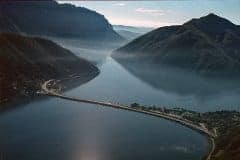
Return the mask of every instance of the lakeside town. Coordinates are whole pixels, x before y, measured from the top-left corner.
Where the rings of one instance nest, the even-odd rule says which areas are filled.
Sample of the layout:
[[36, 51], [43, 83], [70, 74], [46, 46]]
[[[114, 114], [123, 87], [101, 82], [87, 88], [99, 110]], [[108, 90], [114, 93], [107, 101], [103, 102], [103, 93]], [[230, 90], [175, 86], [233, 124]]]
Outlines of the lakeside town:
[[[141, 113], [166, 119], [180, 124], [196, 131], [208, 137], [210, 145], [210, 149], [207, 155], [202, 158], [205, 160], [218, 160], [224, 157], [233, 156], [229, 153], [228, 148], [235, 144], [239, 142], [239, 138], [238, 133], [240, 129], [240, 112], [232, 110], [225, 110], [210, 112], [203, 112], [203, 113], [182, 108], [183, 107], [174, 108], [168, 107], [170, 106], [161, 107], [153, 105], [154, 106], [147, 106], [141, 105], [137, 103], [133, 103], [129, 106], [121, 104], [115, 104], [110, 102], [90, 100], [82, 99], [75, 97], [67, 96], [63, 95], [63, 91], [64, 85], [60, 80], [56, 80], [52, 79], [43, 83], [41, 86], [42, 90], [39, 94], [56, 97], [68, 100], [75, 101], [82, 103], [87, 103], [110, 107], [120, 109]], [[231, 147], [231, 151], [235, 151]]]
[[[212, 160], [219, 160], [223, 158], [229, 157], [233, 157], [234, 152], [238, 153], [239, 152], [239, 148], [237, 146], [240, 140], [238, 133], [240, 129], [240, 112], [236, 111], [232, 111], [226, 110], [211, 112], [206, 112], [202, 113], [181, 108], [158, 107], [156, 106], [143, 106], [137, 103], [134, 103], [130, 105], [133, 108], [149, 111], [164, 113], [168, 115], [171, 115], [179, 119], [189, 121], [201, 127], [205, 128], [211, 132], [216, 136], [213, 137], [214, 141], [214, 144], [213, 151], [210, 157], [208, 157]], [[233, 148], [235, 144], [236, 148]]]

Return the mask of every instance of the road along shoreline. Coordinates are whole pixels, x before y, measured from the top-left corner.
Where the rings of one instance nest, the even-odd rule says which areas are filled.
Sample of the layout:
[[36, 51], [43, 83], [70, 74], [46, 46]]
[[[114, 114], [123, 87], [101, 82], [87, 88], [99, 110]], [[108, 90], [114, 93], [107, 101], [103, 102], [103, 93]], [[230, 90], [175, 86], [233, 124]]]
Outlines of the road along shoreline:
[[39, 93], [41, 94], [53, 97], [55, 97], [72, 101], [83, 103], [87, 103], [92, 104], [109, 107], [117, 109], [120, 109], [135, 112], [153, 116], [158, 117], [175, 122], [182, 125], [187, 127], [204, 135], [208, 138], [211, 147], [207, 156], [205, 160], [210, 160], [213, 153], [215, 149], [215, 143], [214, 138], [217, 136], [206, 128], [199, 125], [197, 125], [190, 121], [179, 117], [175, 115], [170, 114], [160, 111], [149, 110], [147, 111], [142, 109], [130, 107], [125, 105], [110, 103], [112, 102], [99, 101], [82, 99], [80, 98], [63, 95], [59, 93], [57, 93], [57, 91], [53, 89], [51, 89], [52, 85], [56, 85], [56, 82], [53, 80], [49, 80], [44, 82], [41, 86], [42, 91]]

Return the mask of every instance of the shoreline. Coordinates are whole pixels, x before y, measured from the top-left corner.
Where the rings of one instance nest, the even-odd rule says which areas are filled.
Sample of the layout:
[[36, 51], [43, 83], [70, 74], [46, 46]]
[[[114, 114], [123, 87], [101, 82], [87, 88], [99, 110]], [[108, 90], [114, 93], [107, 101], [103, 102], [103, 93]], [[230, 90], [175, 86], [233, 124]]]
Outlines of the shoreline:
[[215, 142], [214, 138], [211, 138], [207, 137], [210, 139], [208, 139], [210, 146], [210, 148], [208, 154], [207, 153], [206, 158], [202, 158], [206, 160], [211, 160], [211, 158], [213, 154], [213, 153], [215, 150]]
[[[0, 102], [0, 114], [13, 109], [27, 105], [30, 103], [47, 99], [48, 97], [38, 94], [39, 90], [41, 90], [41, 88], [36, 88], [35, 93], [31, 95], [25, 96], [17, 95], [14, 101], [12, 101], [5, 103], [1, 104]], [[80, 75], [68, 76], [61, 78], [60, 77], [61, 84], [64, 88], [64, 91], [68, 91], [84, 84], [92, 80], [99, 75], [100, 71], [98, 72], [85, 75], [81, 75], [81, 77], [80, 79]], [[40, 82], [39, 85], [40, 86], [41, 86]]]
[[[214, 160], [220, 157], [224, 157], [231, 155], [224, 147], [230, 147], [233, 145], [229, 142], [234, 142], [234, 137], [233, 136], [240, 133], [240, 116], [240, 112], [236, 111], [220, 110], [222, 111], [206, 112], [202, 113], [189, 110], [182, 108], [170, 108], [151, 106], [141, 106], [136, 103], [129, 105], [115, 104], [110, 102], [89, 100], [85, 99], [81, 99], [76, 97], [70, 97], [63, 95], [59, 92], [59, 87], [65, 91], [71, 89], [67, 84], [71, 83], [73, 88], [74, 88], [73, 82], [80, 77], [78, 76], [72, 76], [62, 80], [58, 80], [52, 79], [44, 82], [41, 86], [41, 91], [37, 92], [38, 97], [34, 98], [42, 100], [49, 97], [61, 98], [64, 99], [77, 102], [94, 104], [98, 107], [110, 107], [114, 109], [120, 109], [134, 112], [152, 116], [165, 119], [179, 124], [192, 130], [202, 135], [207, 139], [209, 146], [206, 153], [202, 156], [201, 160]], [[239, 131], [234, 131], [233, 128], [239, 129]], [[63, 85], [68, 86], [64, 89]], [[228, 141], [224, 141], [227, 137]], [[229, 160], [228, 159], [222, 159], [224, 160]]]
[[[202, 159], [206, 160], [210, 160], [215, 149], [215, 142], [214, 137], [215, 139], [216, 135], [210, 131], [208, 129], [201, 126], [197, 126], [194, 122], [186, 120], [181, 118], [176, 115], [167, 114], [164, 112], [158, 112], [153, 110], [147, 111], [143, 109], [136, 108], [118, 104], [114, 104], [110, 102], [98, 101], [82, 99], [74, 97], [66, 96], [58, 93], [59, 89], [60, 88], [55, 88], [52, 90], [51, 88], [49, 91], [48, 87], [56, 86], [60, 81], [55, 82], [52, 78], [51, 80], [46, 81], [41, 85], [42, 91], [40, 94], [46, 95], [51, 97], [55, 97], [72, 101], [76, 101], [76, 102], [93, 104], [118, 109], [126, 110], [138, 113], [149, 115], [156, 117], [165, 119], [174, 122], [191, 129], [205, 136], [208, 140], [210, 147], [210, 148], [207, 154]], [[53, 84], [48, 84], [51, 82]]]

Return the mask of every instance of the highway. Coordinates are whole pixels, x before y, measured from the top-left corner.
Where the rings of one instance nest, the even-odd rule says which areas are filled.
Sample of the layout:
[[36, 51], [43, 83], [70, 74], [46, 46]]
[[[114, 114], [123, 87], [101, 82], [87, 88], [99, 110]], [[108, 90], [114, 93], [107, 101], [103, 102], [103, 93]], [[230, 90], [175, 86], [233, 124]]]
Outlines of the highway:
[[41, 94], [48, 95], [48, 96], [57, 97], [63, 99], [79, 102], [84, 103], [93, 104], [97, 105], [110, 107], [118, 109], [126, 110], [139, 113], [145, 114], [153, 116], [162, 118], [178, 123], [194, 130], [202, 134], [206, 135], [211, 143], [211, 149], [206, 159], [206, 160], [210, 160], [211, 158], [211, 156], [215, 148], [215, 145], [214, 140], [215, 134], [209, 131], [207, 128], [200, 125], [197, 125], [188, 120], [182, 118], [178, 116], [159, 111], [149, 110], [148, 111], [123, 105], [111, 103], [111, 102], [98, 101], [92, 100], [88, 100], [74, 97], [63, 95], [58, 93], [53, 90], [47, 88], [50, 86], [49, 83], [55, 81], [53, 80], [47, 80], [49, 81], [45, 81], [41, 86], [42, 89]]

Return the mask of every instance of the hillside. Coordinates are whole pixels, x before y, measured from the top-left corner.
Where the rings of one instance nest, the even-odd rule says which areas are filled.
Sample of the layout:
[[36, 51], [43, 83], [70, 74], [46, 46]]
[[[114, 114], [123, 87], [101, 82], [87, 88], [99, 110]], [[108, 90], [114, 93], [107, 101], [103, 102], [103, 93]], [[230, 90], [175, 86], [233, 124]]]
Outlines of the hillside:
[[116, 30], [116, 32], [127, 40], [130, 40], [128, 41], [135, 39], [143, 34], [135, 32], [133, 32], [126, 30]]
[[129, 26], [117, 25], [113, 25], [113, 29], [120, 35], [127, 40], [130, 41], [137, 38], [146, 33], [149, 32], [155, 28], [145, 27]]
[[145, 27], [133, 26], [119, 25], [113, 25], [114, 30], [116, 31], [123, 30], [136, 33], [143, 34], [144, 34], [153, 30], [155, 29], [151, 27]]
[[161, 27], [136, 39], [124, 46], [116, 50], [113, 56], [116, 59], [121, 63], [121, 61], [133, 61], [142, 63], [161, 64], [179, 67], [205, 74], [226, 74], [233, 73], [231, 74], [239, 73], [240, 69], [240, 27], [234, 24], [229, 21], [214, 14], [210, 14], [208, 15], [197, 19], [193, 19], [187, 22], [182, 25]]
[[212, 160], [236, 160], [240, 159], [240, 127], [238, 126], [233, 129], [229, 130], [225, 135], [223, 135], [218, 139], [217, 144], [218, 145], [215, 152], [214, 153], [214, 157], [213, 155]]
[[69, 37], [89, 39], [93, 39], [111, 41], [121, 41], [124, 39], [117, 34], [109, 23], [104, 16], [94, 11], [81, 7], [77, 7], [73, 5], [67, 4], [59, 4], [52, 0], [46, 1], [35, 1], [1, 2], [0, 7], [0, 32], [8, 32], [19, 33], [19, 32], [27, 34], [34, 35], [61, 37]]
[[46, 80], [54, 78], [60, 79], [75, 74], [79, 75], [85, 80], [90, 80], [99, 73], [98, 69], [87, 61], [76, 56], [69, 51], [59, 46], [51, 41], [39, 38], [31, 38], [13, 34], [0, 34], [0, 104], [12, 101], [20, 97], [32, 97], [39, 88], [40, 83]]

